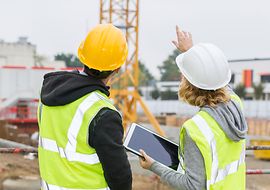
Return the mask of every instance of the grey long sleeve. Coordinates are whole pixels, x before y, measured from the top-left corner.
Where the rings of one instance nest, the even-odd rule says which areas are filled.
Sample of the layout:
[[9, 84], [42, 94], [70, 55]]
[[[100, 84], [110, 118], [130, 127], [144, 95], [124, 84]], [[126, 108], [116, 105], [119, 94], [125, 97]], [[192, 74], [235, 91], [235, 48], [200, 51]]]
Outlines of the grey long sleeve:
[[199, 149], [198, 148], [195, 143], [188, 134], [187, 131], [184, 136], [184, 162], [186, 167], [185, 174], [182, 174], [157, 162], [154, 162], [151, 167], [150, 170], [160, 176], [162, 181], [179, 190], [201, 190], [206, 189], [206, 177], [205, 170], [204, 161]]

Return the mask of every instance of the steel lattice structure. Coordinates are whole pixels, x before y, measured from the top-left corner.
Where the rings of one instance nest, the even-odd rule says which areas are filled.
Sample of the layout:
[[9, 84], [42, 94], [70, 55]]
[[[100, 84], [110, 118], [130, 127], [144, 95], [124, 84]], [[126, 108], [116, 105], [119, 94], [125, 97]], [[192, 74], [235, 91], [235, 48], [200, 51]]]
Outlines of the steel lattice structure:
[[129, 123], [137, 121], [137, 103], [139, 102], [145, 113], [152, 125], [159, 134], [164, 136], [164, 131], [160, 128], [159, 124], [142, 99], [138, 92], [139, 80], [138, 48], [139, 14], [139, 0], [100, 0], [100, 23], [111, 23], [121, 29], [125, 33], [128, 44], [129, 50], [129, 54], [126, 62], [122, 69], [120, 76], [112, 80], [113, 89], [111, 91], [111, 96], [114, 100], [118, 108], [122, 111], [123, 115], [123, 125], [126, 127]]

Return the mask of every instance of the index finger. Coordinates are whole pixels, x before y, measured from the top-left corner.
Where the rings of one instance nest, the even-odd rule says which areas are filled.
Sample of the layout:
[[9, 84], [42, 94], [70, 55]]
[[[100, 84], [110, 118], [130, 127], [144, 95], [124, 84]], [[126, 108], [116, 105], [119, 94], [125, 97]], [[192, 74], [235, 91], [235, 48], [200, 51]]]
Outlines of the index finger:
[[176, 29], [176, 30], [178, 41], [178, 42], [182, 39], [180, 38], [185, 36], [183, 32], [179, 27], [177, 24]]

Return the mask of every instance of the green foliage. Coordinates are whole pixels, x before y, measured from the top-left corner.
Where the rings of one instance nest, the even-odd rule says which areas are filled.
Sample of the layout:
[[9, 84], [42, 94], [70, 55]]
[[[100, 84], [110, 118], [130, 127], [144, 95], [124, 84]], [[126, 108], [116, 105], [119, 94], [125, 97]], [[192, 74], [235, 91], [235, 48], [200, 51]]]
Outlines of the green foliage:
[[142, 90], [139, 88], [138, 91], [139, 95], [142, 96], [143, 96]]
[[254, 94], [254, 96], [256, 100], [260, 100], [262, 98], [263, 94], [264, 86], [263, 87], [262, 83], [260, 83], [257, 85], [253, 84]]
[[145, 65], [145, 64], [140, 61], [139, 62], [139, 70], [140, 68], [139, 77], [139, 85], [142, 86], [149, 86], [151, 81], [155, 80], [154, 79], [153, 75], [150, 73], [148, 69]]
[[178, 94], [175, 92], [170, 90], [172, 89], [168, 88], [166, 91], [162, 92], [161, 93], [161, 100], [177, 100], [178, 98]]
[[[145, 64], [140, 61], [139, 62], [139, 86], [148, 86], [153, 85], [151, 84], [155, 82], [155, 79], [148, 69], [145, 65]], [[112, 88], [115, 89], [119, 89], [123, 88], [123, 81], [119, 80], [119, 81], [112, 84]], [[129, 77], [128, 80], [128, 86], [132, 86], [133, 84]], [[122, 68], [117, 75], [116, 77], [119, 76], [124, 72]]]
[[239, 97], [243, 99], [244, 98], [246, 97], [246, 86], [245, 88], [244, 84], [241, 83], [239, 84], [235, 87], [234, 91]]
[[175, 62], [175, 58], [179, 55], [179, 51], [178, 50], [174, 50], [163, 63], [162, 65], [157, 68], [160, 70], [161, 77], [161, 81], [178, 81], [180, 78], [180, 73], [178, 68]]
[[68, 67], [83, 67], [83, 65], [78, 58], [78, 57], [73, 54], [67, 53], [69, 54], [61, 53], [56, 55], [55, 55], [54, 59], [56, 60], [60, 60], [65, 62], [67, 68]]
[[156, 100], [160, 97], [160, 93], [158, 89], [156, 87], [151, 93], [151, 97], [155, 100]]

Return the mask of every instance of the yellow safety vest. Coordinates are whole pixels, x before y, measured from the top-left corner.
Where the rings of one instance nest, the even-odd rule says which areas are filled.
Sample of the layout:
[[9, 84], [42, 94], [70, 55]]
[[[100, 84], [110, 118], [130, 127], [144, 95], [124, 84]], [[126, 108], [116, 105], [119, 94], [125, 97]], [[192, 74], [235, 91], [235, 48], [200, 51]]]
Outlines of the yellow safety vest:
[[[206, 174], [206, 180], [207, 190], [245, 190], [246, 167], [245, 162], [245, 140], [241, 140], [237, 142], [233, 141], [227, 137], [217, 122], [206, 112], [200, 111], [193, 117], [184, 123], [182, 128], [180, 132], [180, 154], [178, 155], [183, 155], [184, 149], [183, 138], [184, 140], [184, 134], [187, 132], [196, 144], [200, 151], [203, 156]], [[238, 101], [242, 107], [240, 100], [236, 95], [232, 95], [232, 99]], [[184, 165], [183, 168], [184, 171]]]
[[116, 109], [105, 95], [98, 91], [96, 91], [82, 97], [79, 99], [69, 104], [62, 106], [48, 106], [40, 104], [38, 111], [38, 120], [40, 132], [39, 147], [38, 149], [39, 157], [40, 172], [42, 180], [42, 190], [48, 190], [107, 190], [109, 188], [104, 177], [104, 173], [101, 164], [94, 148], [90, 147], [88, 143], [88, 129], [91, 121], [102, 108], [107, 107], [116, 110]]

